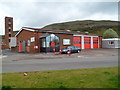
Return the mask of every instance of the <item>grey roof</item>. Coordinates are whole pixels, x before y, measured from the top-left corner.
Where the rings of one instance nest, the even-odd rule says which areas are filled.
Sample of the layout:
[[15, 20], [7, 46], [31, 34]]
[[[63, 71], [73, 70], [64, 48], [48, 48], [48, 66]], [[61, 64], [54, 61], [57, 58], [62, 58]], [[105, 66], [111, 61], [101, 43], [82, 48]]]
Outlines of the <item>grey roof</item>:
[[39, 36], [41, 38], [46, 37], [50, 35], [49, 33], [46, 33]]
[[[23, 30], [27, 30], [37, 32], [50, 33], [55, 33], [68, 34], [74, 34], [87, 35], [93, 35], [97, 36], [99, 35], [87, 33], [81, 32], [75, 32], [71, 31], [57, 30], [51, 30], [47, 29], [33, 28], [28, 27], [24, 27], [14, 36], [16, 36]], [[44, 36], [43, 36], [41, 37], [46, 37]]]

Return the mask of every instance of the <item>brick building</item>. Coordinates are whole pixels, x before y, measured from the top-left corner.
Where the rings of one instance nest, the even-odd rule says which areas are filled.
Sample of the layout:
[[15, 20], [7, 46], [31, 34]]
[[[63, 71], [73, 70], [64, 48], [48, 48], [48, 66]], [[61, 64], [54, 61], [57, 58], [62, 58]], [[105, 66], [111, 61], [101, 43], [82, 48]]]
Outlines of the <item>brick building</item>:
[[13, 18], [11, 17], [5, 17], [5, 49], [9, 49], [9, 48], [14, 51], [19, 52], [29, 52], [33, 53], [46, 52], [52, 52], [54, 48], [57, 51], [68, 46], [72, 46], [72, 45], [80, 47], [82, 49], [88, 49], [101, 48], [102, 46], [102, 37], [100, 36], [87, 33], [79, 32], [73, 32], [69, 30], [50, 30], [37, 28], [23, 27], [18, 33], [14, 35], [13, 28]]
[[40, 29], [36, 28], [23, 27], [15, 36], [17, 40], [17, 42], [16, 47], [12, 47], [12, 50], [22, 52], [29, 52], [33, 53], [46, 52], [52, 52], [55, 47], [56, 52], [57, 51], [59, 51], [59, 50], [68, 46], [71, 46], [72, 45], [80, 47], [82, 49], [88, 49], [101, 48], [101, 41], [102, 37], [100, 36], [90, 34], [74, 32], [69, 31], [53, 30]]

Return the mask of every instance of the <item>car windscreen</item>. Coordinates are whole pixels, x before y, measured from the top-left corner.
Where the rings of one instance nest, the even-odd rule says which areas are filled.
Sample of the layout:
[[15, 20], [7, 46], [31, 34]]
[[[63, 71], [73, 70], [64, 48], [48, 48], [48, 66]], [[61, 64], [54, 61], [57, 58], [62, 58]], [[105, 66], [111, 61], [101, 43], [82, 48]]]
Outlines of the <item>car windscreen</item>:
[[75, 49], [81, 49], [79, 47], [75, 47]]
[[67, 49], [74, 49], [74, 46], [68, 46]]

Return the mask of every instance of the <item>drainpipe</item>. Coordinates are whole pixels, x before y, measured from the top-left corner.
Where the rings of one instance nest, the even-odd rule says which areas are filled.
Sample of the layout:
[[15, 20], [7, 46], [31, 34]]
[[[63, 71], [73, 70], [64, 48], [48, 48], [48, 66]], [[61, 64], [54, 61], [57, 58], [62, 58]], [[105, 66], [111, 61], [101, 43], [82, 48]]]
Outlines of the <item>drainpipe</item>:
[[36, 46], [38, 46], [38, 30], [35, 30], [35, 51], [34, 53], [37, 53], [39, 48], [37, 47]]

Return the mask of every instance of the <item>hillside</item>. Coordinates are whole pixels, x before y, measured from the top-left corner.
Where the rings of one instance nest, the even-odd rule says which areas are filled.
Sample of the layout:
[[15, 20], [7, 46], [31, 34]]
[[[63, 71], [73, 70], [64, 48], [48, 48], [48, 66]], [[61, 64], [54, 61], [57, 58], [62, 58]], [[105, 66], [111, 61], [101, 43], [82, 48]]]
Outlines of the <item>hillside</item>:
[[99, 21], [89, 20], [84, 20], [82, 21], [74, 21], [61, 23], [57, 23], [45, 26], [45, 27], [42, 28], [45, 29], [51, 29], [56, 30], [54, 29], [63, 30], [70, 30], [74, 31], [89, 32], [95, 34], [103, 35], [103, 34], [106, 30], [110, 28], [114, 30], [120, 35], [120, 33], [118, 33], [118, 22], [117, 21], [103, 20]]

